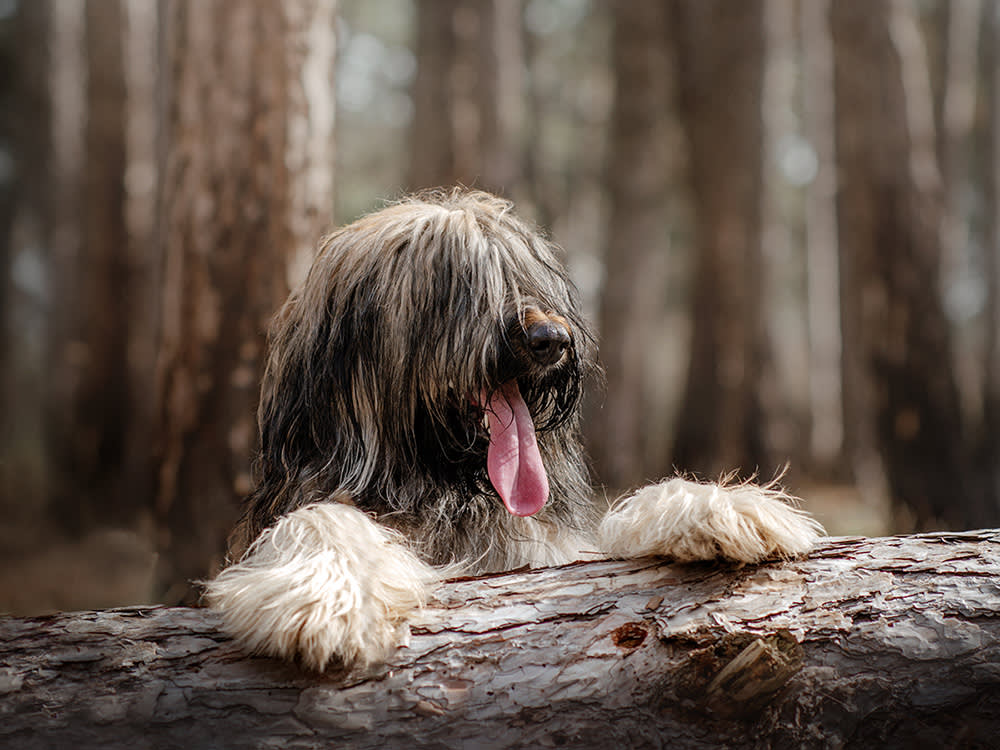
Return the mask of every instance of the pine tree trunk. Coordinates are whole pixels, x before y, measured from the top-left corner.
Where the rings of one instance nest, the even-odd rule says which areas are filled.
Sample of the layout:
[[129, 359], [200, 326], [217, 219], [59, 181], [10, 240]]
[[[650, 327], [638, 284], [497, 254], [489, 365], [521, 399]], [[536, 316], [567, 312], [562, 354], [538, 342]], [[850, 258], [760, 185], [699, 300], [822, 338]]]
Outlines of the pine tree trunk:
[[472, 57], [479, 60], [478, 104], [480, 115], [479, 161], [481, 165], [480, 181], [484, 188], [514, 199], [523, 182], [522, 133], [525, 107], [524, 74], [525, 67], [522, 16], [522, 0], [479, 0], [482, 4], [479, 41], [471, 52]]
[[1000, 732], [1000, 589], [1000, 531], [878, 539], [828, 539], [806, 560], [738, 568], [708, 564], [679, 565], [650, 560], [593, 562], [444, 583], [412, 629], [412, 640], [383, 666], [364, 672], [313, 674], [274, 660], [246, 657], [218, 632], [216, 617], [203, 609], [139, 608], [0, 621], [0, 748], [202, 747], [373, 748], [511, 747], [748, 748], [990, 747]]
[[[1, 130], [7, 138], [15, 178], [3, 200], [9, 200], [9, 224], [0, 226], [0, 231], [9, 232], [2, 238], [4, 267], [0, 274], [2, 284], [0, 318], [0, 456], [0, 510], [6, 522], [0, 527], [0, 548], [19, 550], [23, 526], [45, 515], [47, 467], [43, 464], [43, 406], [49, 350], [48, 312], [44, 304], [43, 268], [48, 272], [54, 235], [56, 196], [63, 196], [56, 179], [60, 175], [52, 146], [56, 102], [51, 95], [55, 53], [55, 14], [49, 0], [19, 4], [14, 18], [9, 20], [10, 48], [17, 61], [9, 71], [5, 85], [9, 97]], [[13, 273], [15, 265], [37, 269], [27, 280]], [[76, 55], [73, 64], [79, 70], [81, 61]], [[81, 7], [68, 8], [79, 17]], [[47, 339], [41, 347], [37, 339]]]
[[408, 182], [410, 190], [465, 184], [512, 197], [521, 177], [520, 125], [523, 117], [521, 0], [438, 0], [416, 4], [416, 44], [417, 72], [413, 88], [414, 105]]
[[994, 507], [1000, 508], [1000, 403], [1000, 71], [1000, 19], [990, 3], [984, 10], [984, 79], [986, 118], [982, 127], [984, 174], [983, 197], [986, 217], [984, 267], [986, 293], [984, 358], [983, 435], [978, 451], [982, 485], [988, 488], [987, 495]]
[[[65, 192], [59, 206], [60, 235], [53, 238], [52, 298], [59, 301], [52, 308], [46, 430], [50, 504], [55, 520], [66, 529], [77, 534], [99, 522], [129, 523], [134, 514], [115, 490], [126, 443], [124, 428], [128, 374], [126, 333], [130, 318], [126, 304], [128, 283], [128, 239], [124, 217], [125, 141], [125, 91], [121, 3], [116, 0], [87, 0], [80, 16], [72, 19], [80, 38], [85, 70], [78, 72], [79, 60], [66, 60], [66, 75], [83, 77], [82, 111], [71, 113], [80, 119], [56, 120], [54, 143], [65, 169], [57, 178]], [[54, 80], [50, 95], [57, 99], [68, 95]], [[65, 129], [77, 129], [85, 122], [82, 137]], [[69, 17], [70, 9], [53, 7], [54, 11]]]
[[835, 161], [833, 74], [833, 53], [828, 21], [830, 0], [813, 0], [801, 5], [800, 29], [803, 76], [802, 92], [805, 130], [816, 152], [817, 166], [815, 178], [806, 188], [804, 209], [807, 251], [807, 311], [809, 334], [810, 451], [818, 469], [835, 474], [842, 467], [844, 434], [841, 371], [841, 344], [838, 248], [835, 200], [837, 188], [837, 169]]
[[250, 0], [176, 0], [171, 5], [166, 29], [171, 91], [164, 198], [165, 278], [157, 395], [159, 472], [156, 501], [163, 595], [174, 602], [183, 596], [190, 580], [207, 575], [222, 562], [226, 536], [235, 521], [239, 500], [251, 489], [250, 457], [256, 443], [255, 413], [268, 320], [303, 273], [332, 212], [334, 4], [325, 0], [261, 3]]
[[601, 361], [606, 373], [605, 394], [590, 430], [590, 450], [600, 482], [617, 491], [669, 472], [669, 466], [652, 467], [647, 449], [650, 430], [650, 358], [663, 356], [659, 341], [665, 317], [668, 238], [665, 204], [670, 165], [667, 150], [664, 102], [669, 99], [668, 82], [672, 77], [666, 43], [667, 29], [664, 7], [657, 3], [636, 3], [625, 0], [615, 4], [613, 38], [615, 86], [607, 171], [611, 208], [600, 311]]
[[768, 459], [760, 389], [769, 356], [762, 316], [762, 256], [763, 124], [761, 110], [765, 58], [763, 0], [729, 3], [716, 0], [679, 0], [673, 4], [681, 120], [689, 143], [689, 166], [694, 199], [697, 256], [693, 294], [693, 322], [691, 358], [677, 431], [673, 460], [675, 467], [713, 477], [730, 470], [769, 475], [775, 468]]
[[417, 68], [413, 86], [414, 113], [410, 136], [411, 140], [408, 188], [414, 190], [453, 184], [458, 177], [455, 149], [454, 96], [453, 71], [457, 42], [454, 26], [460, 0], [439, 0], [416, 5], [416, 34], [415, 51]]
[[957, 388], [953, 376], [950, 334], [940, 295], [942, 192], [936, 160], [927, 67], [923, 47], [912, 11], [898, 1], [880, 0], [861, 5], [850, 0], [833, 0], [831, 18], [835, 57], [836, 141], [839, 180], [838, 218], [841, 253], [845, 413], [848, 448], [857, 473], [863, 484], [873, 458], [881, 461], [893, 503], [921, 529], [941, 522], [961, 529], [994, 523], [997, 517], [964, 484], [969, 474]]

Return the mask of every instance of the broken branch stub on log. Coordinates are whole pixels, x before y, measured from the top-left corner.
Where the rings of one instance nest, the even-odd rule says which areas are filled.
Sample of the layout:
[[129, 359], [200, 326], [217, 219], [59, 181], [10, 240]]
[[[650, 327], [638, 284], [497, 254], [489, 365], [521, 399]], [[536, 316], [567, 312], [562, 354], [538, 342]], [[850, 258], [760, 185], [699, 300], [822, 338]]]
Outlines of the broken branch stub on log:
[[714, 564], [677, 565], [653, 559], [595, 562], [448, 582], [413, 625], [409, 646], [372, 671], [312, 673], [268, 658], [248, 658], [217, 630], [217, 618], [205, 609], [138, 608], [0, 620], [0, 746], [13, 748], [88, 747], [172, 748], [229, 747], [325, 748], [330, 747], [775, 747], [988, 747], [1000, 736], [1000, 530], [873, 539], [828, 539], [807, 559], [739, 568]]

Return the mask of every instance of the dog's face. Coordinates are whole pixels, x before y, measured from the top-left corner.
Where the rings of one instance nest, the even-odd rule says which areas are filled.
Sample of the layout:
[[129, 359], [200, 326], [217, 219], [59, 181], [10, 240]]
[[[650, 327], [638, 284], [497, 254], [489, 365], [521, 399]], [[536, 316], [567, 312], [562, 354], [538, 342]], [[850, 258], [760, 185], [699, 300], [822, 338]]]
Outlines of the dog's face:
[[575, 294], [550, 243], [510, 213], [508, 204], [487, 194], [466, 192], [409, 200], [363, 218], [327, 237], [303, 287], [292, 296], [276, 320], [261, 402], [262, 483], [316, 484], [318, 491], [342, 493], [369, 507], [404, 511], [424, 494], [450, 489], [470, 495], [492, 494], [514, 515], [533, 515], [546, 504], [554, 461], [564, 461], [563, 451], [578, 451], [576, 429], [582, 381], [593, 358], [593, 336], [578, 311]]

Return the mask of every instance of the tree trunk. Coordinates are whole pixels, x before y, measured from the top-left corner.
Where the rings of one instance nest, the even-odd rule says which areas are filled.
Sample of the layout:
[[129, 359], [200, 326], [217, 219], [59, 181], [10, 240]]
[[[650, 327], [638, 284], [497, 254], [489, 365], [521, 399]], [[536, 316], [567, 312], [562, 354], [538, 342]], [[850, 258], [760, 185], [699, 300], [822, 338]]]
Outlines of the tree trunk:
[[[127, 263], [128, 241], [124, 216], [125, 140], [125, 84], [123, 62], [122, 6], [117, 0], [88, 0], [82, 15], [82, 52], [86, 70], [77, 72], [78, 61], [68, 61], [74, 68], [65, 75], [82, 76], [85, 86], [83, 109], [68, 121], [56, 122], [55, 147], [63, 152], [60, 158], [66, 165], [67, 193], [61, 205], [61, 218], [67, 222], [55, 242], [51, 267], [53, 308], [51, 318], [46, 427], [50, 505], [54, 517], [62, 527], [77, 534], [99, 522], [128, 523], [132, 512], [120, 504], [114, 485], [122, 467], [126, 397], [128, 384], [125, 340], [130, 317], [126, 305], [128, 284]], [[82, 142], [64, 128], [78, 129], [84, 123]], [[52, 97], [61, 98], [66, 92], [53, 89]]]
[[796, 179], [783, 156], [789, 142], [800, 129], [796, 93], [798, 58], [795, 47], [796, 0], [764, 0], [762, 10], [764, 58], [760, 108], [763, 141], [761, 202], [760, 279], [757, 305], [760, 309], [761, 331], [758, 337], [765, 355], [760, 357], [760, 372], [755, 387], [760, 410], [764, 471], [781, 470], [773, 461], [804, 468], [810, 464], [809, 443], [804, 438], [808, 408], [806, 372], [808, 367], [807, 329], [803, 323], [801, 288], [803, 273], [800, 244], [803, 228], [802, 207], [793, 196]]
[[122, 249], [122, 265], [128, 280], [118, 292], [127, 323], [122, 331], [126, 385], [118, 395], [123, 446], [109, 504], [118, 510], [115, 516], [138, 527], [148, 542], [154, 502], [156, 476], [151, 436], [156, 432], [154, 387], [161, 328], [163, 284], [163, 244], [160, 240], [159, 213], [163, 183], [165, 119], [163, 6], [143, 0], [121, 0], [123, 13], [125, 110], [124, 136], [126, 159], [122, 212], [127, 232], [127, 244]]
[[[971, 146], [978, 94], [979, 30], [982, 19], [980, 0], [954, 0], [941, 9], [946, 14], [943, 87], [935, 101], [935, 124], [943, 193], [941, 282], [944, 298], [952, 300], [951, 315], [959, 323], [967, 322], [977, 312], [964, 300], [970, 295], [955, 291], [970, 279], [977, 262], [977, 249], [972, 241], [971, 227], [977, 222], [976, 210], [968, 196], [977, 192]], [[977, 341], [956, 326], [953, 337], [953, 367], [963, 415], [971, 429], [979, 429], [982, 412], [983, 359]]]
[[604, 282], [600, 303], [601, 358], [607, 379], [603, 402], [588, 432], [591, 438], [590, 449], [600, 481], [616, 492], [670, 472], [659, 455], [654, 467], [648, 449], [650, 428], [651, 358], [663, 357], [659, 337], [664, 328], [666, 298], [668, 239], [665, 204], [670, 165], [667, 147], [664, 102], [668, 100], [667, 82], [671, 77], [666, 42], [667, 31], [664, 7], [657, 3], [637, 3], [624, 0], [615, 4], [613, 37], [615, 89], [607, 167], [611, 212], [604, 266]]
[[334, 4], [323, 0], [283, 2], [176, 0], [170, 6], [167, 30], [171, 92], [164, 199], [165, 268], [161, 347], [158, 364], [159, 471], [156, 505], [162, 568], [160, 581], [168, 601], [182, 597], [191, 579], [205, 576], [222, 562], [226, 536], [236, 519], [238, 502], [251, 488], [249, 460], [256, 442], [255, 413], [267, 324], [270, 318], [308, 266], [313, 249], [332, 212]]
[[[0, 389], [0, 510], [5, 522], [0, 527], [0, 549], [17, 551], [24, 536], [22, 527], [44, 516], [46, 471], [43, 462], [43, 396], [47, 375], [47, 341], [40, 348], [38, 339], [49, 336], [45, 284], [53, 241], [56, 198], [62, 196], [57, 179], [63, 176], [53, 150], [53, 127], [59, 104], [52, 95], [56, 67], [64, 60], [56, 54], [57, 12], [81, 16], [79, 6], [54, 8], [48, 0], [18, 4], [5, 44], [11, 59], [4, 64], [7, 101], [1, 129], [12, 172], [10, 185], [4, 189], [8, 224], [0, 225], [3, 261], [0, 321]], [[81, 56], [74, 56], [73, 67], [80, 69]], [[14, 272], [19, 267], [35, 273]], [[57, 49], [65, 55], [66, 46]]]
[[[51, 529], [79, 536], [100, 527], [130, 527], [151, 511], [149, 394], [157, 333], [158, 286], [152, 273], [159, 265], [152, 226], [143, 231], [128, 217], [155, 213], [155, 142], [157, 134], [155, 8], [143, 0], [143, 13], [127, 12], [138, 0], [92, 0], [74, 3], [45, 2], [22, 4], [18, 45], [25, 44], [17, 80], [21, 102], [16, 108], [18, 201], [16, 248], [18, 267], [32, 269], [13, 311], [17, 361], [4, 374], [16, 379], [3, 411], [15, 426], [10, 439], [10, 481], [0, 481], [21, 507], [42, 506], [35, 498], [44, 494]], [[29, 453], [44, 470], [44, 486], [22, 465]], [[40, 326], [45, 333], [45, 365], [40, 367], [35, 342]], [[44, 409], [43, 449], [33, 445]], [[146, 31], [137, 39], [136, 15], [146, 15]], [[137, 74], [147, 76], [144, 92], [135, 85]], [[28, 525], [14, 524], [21, 540]]]
[[438, 0], [416, 4], [417, 22], [416, 44], [417, 72], [413, 87], [414, 115], [411, 136], [409, 186], [411, 190], [462, 183], [510, 196], [522, 177], [519, 137], [523, 95], [521, 73], [524, 66], [519, 0]]
[[833, 53], [828, 21], [830, 0], [811, 0], [801, 4], [800, 26], [803, 112], [806, 132], [815, 150], [817, 161], [816, 176], [806, 189], [804, 205], [807, 261], [807, 313], [809, 332], [810, 454], [821, 473], [836, 473], [843, 463], [843, 439], [844, 435], [841, 372], [841, 340], [835, 196], [837, 188], [834, 129], [835, 104], [833, 93]]
[[697, 256], [693, 294], [693, 323], [691, 357], [672, 462], [679, 469], [716, 477], [722, 472], [739, 469], [748, 474], [759, 471], [767, 475], [775, 468], [768, 458], [761, 389], [769, 355], [762, 317], [762, 255], [763, 125], [761, 107], [765, 58], [763, 0], [729, 3], [718, 0], [678, 0], [673, 4], [680, 111], [689, 146], [689, 167], [694, 199]]
[[524, 118], [524, 54], [521, 0], [487, 0], [480, 11], [480, 30], [478, 43], [466, 52], [470, 59], [478, 59], [478, 106], [480, 113], [479, 143], [477, 154], [480, 166], [477, 185], [514, 199], [523, 182], [522, 125]]
[[983, 266], [986, 287], [984, 356], [983, 431], [978, 449], [980, 481], [994, 507], [1000, 508], [1000, 406], [1000, 71], [1000, 18], [992, 4], [987, 4], [984, 10], [983, 24], [985, 111], [981, 132], [984, 169], [983, 186], [986, 222], [984, 233], [985, 248]]
[[203, 609], [141, 608], [0, 621], [0, 746], [26, 750], [59, 746], [160, 748], [225, 747], [577, 747], [773, 747], [990, 747], [1000, 732], [1000, 590], [1000, 531], [873, 539], [828, 539], [806, 560], [739, 568], [709, 564], [676, 565], [651, 559], [595, 562], [446, 582], [412, 628], [412, 640], [383, 666], [366, 672], [311, 674], [275, 660], [245, 657], [217, 631], [217, 617]]
[[895, 509], [907, 513], [918, 528], [942, 522], [962, 529], [994, 523], [997, 517], [982, 504], [980, 495], [962, 490], [969, 473], [957, 390], [952, 369], [950, 333], [941, 302], [940, 283], [942, 193], [934, 148], [934, 137], [926, 58], [912, 12], [899, 1], [881, 0], [861, 4], [848, 0], [833, 0], [831, 18], [835, 57], [836, 137], [839, 182], [838, 218], [841, 253], [845, 415], [848, 449], [860, 481], [866, 485], [872, 460], [881, 460]]
[[457, 176], [454, 149], [454, 133], [452, 69], [457, 42], [454, 27], [454, 17], [461, 0], [438, 0], [434, 2], [419, 3], [415, 6], [416, 16], [415, 52], [417, 67], [413, 85], [414, 113], [410, 136], [411, 140], [408, 185], [410, 190], [453, 184]]

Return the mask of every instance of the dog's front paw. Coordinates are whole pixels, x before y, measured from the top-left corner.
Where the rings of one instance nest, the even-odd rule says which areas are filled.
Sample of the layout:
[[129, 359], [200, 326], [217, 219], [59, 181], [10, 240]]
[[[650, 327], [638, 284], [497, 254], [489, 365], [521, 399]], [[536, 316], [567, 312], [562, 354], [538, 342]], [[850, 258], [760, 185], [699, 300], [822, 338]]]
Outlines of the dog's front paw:
[[749, 483], [731, 484], [706, 484], [675, 478], [656, 484], [647, 486], [618, 502], [603, 519], [600, 528], [600, 537], [604, 551], [614, 556], [631, 557], [662, 555], [680, 561], [721, 559], [749, 563], [778, 558], [789, 558], [809, 551], [824, 531], [818, 522], [793, 504], [796, 500], [773, 486], [759, 486]]
[[297, 658], [307, 667], [321, 671], [335, 659], [346, 666], [367, 665], [381, 660], [406, 637], [406, 617], [424, 603], [437, 574], [402, 544], [400, 538], [352, 507], [338, 503], [317, 503], [292, 512], [260, 535], [241, 560], [206, 585], [206, 597], [211, 607], [222, 615], [224, 629], [251, 652], [293, 660]]

